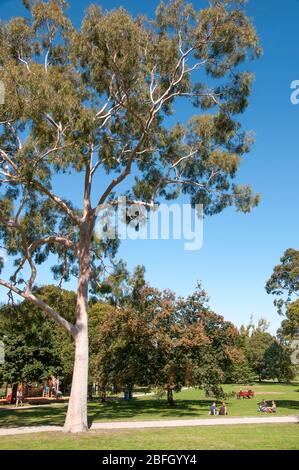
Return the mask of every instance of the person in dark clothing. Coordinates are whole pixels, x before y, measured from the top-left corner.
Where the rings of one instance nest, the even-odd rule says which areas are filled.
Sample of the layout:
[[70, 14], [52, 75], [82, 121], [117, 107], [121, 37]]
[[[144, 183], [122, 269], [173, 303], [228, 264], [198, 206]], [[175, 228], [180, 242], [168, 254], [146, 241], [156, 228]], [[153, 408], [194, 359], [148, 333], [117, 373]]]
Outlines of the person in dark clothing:
[[215, 402], [214, 401], [210, 407], [209, 414], [210, 415], [215, 415], [213, 416], [217, 415], [217, 407]]
[[229, 413], [227, 413], [227, 408], [225, 402], [223, 402], [219, 410], [219, 415], [225, 416]]

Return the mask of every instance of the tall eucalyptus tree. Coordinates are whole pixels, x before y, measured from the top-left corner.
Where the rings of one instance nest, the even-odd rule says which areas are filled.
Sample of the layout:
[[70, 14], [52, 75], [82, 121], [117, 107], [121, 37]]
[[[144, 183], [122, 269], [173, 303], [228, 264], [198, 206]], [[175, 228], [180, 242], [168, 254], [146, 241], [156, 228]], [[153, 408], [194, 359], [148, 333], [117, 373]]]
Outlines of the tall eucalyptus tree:
[[[65, 431], [78, 432], [87, 430], [88, 322], [88, 295], [90, 287], [100, 286], [104, 274], [103, 261], [108, 253], [114, 254], [117, 243], [98, 240], [94, 235], [98, 204], [116, 206], [118, 197], [125, 192], [129, 206], [133, 202], [148, 208], [163, 198], [169, 199], [178, 197], [180, 193], [189, 194], [192, 204], [203, 203], [205, 214], [212, 215], [233, 204], [240, 211], [247, 212], [258, 203], [258, 196], [252, 193], [251, 187], [232, 184], [244, 154], [249, 151], [252, 138], [242, 130], [236, 116], [245, 110], [251, 90], [252, 75], [240, 68], [241, 64], [260, 54], [259, 42], [254, 28], [244, 9], [242, 0], [211, 0], [208, 7], [198, 11], [181, 0], [159, 5], [153, 20], [140, 16], [135, 18], [122, 8], [105, 12], [96, 6], [90, 6], [79, 28], [75, 27], [67, 15], [65, 0], [25, 0], [28, 14], [0, 24], [0, 80], [5, 86], [5, 104], [0, 106], [0, 191], [0, 235], [8, 255], [14, 258], [16, 268], [9, 279], [1, 279], [0, 283], [12, 295], [17, 294], [42, 308], [73, 336], [76, 351], [71, 394], [65, 426]], [[66, 280], [73, 276], [78, 277], [76, 318], [73, 325], [35, 293], [38, 266], [57, 255], [58, 263], [53, 267], [54, 277]], [[188, 123], [169, 126], [168, 116], [174, 113], [179, 100], [194, 104]], [[64, 173], [64, 187], [55, 188], [56, 173]], [[66, 196], [67, 186], [73, 184], [73, 196], [71, 202]], [[82, 179], [82, 197], [78, 196], [78, 178]]]

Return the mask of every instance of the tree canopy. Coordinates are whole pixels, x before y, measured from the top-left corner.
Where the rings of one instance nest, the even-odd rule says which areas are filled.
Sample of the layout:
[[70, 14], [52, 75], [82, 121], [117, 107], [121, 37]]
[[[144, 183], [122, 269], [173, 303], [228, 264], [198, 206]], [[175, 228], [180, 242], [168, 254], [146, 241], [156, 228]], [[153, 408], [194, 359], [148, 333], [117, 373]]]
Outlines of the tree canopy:
[[[299, 295], [299, 251], [294, 249], [287, 249], [280, 260], [280, 264], [274, 267], [273, 273], [268, 281], [267, 280], [266, 289], [267, 293], [280, 297], [279, 300], [275, 299], [275, 304], [278, 308], [280, 313], [282, 312], [282, 308], [295, 297]], [[286, 296], [282, 299], [280, 298], [284, 295]]]
[[222, 393], [221, 386], [235, 362], [240, 365], [246, 363], [246, 357], [240, 345], [238, 329], [209, 309], [207, 294], [199, 285], [195, 292], [185, 299], [176, 297], [171, 291], [161, 291], [153, 288], [145, 282], [138, 290], [138, 300], [133, 292], [122, 307], [109, 306], [97, 302], [90, 309], [91, 353], [91, 373], [102, 392], [111, 387], [118, 389], [133, 388], [134, 385], [153, 386], [168, 392], [168, 402], [173, 403], [173, 391], [178, 391], [184, 386], [196, 386], [202, 388], [207, 392], [218, 395]]
[[268, 294], [272, 294], [276, 296], [274, 303], [277, 307], [279, 313], [285, 315], [285, 318], [282, 323], [280, 333], [284, 338], [289, 339], [298, 333], [299, 327], [299, 251], [294, 249], [287, 249], [282, 257], [281, 257], [279, 265], [275, 266], [273, 272], [266, 285], [266, 290]]
[[[180, 0], [160, 5], [152, 22], [142, 17], [133, 18], [124, 8], [104, 12], [97, 6], [89, 7], [79, 30], [73, 26], [65, 11], [66, 2], [58, 0], [26, 2], [30, 12], [29, 18], [18, 17], [0, 25], [0, 79], [5, 83], [6, 101], [0, 109], [1, 233], [8, 254], [17, 258], [17, 269], [7, 286], [24, 285], [25, 280], [21, 274], [24, 265], [29, 264], [31, 274], [23, 293], [31, 291], [36, 279], [36, 265], [44, 262], [50, 253], [56, 253], [60, 262], [53, 268], [54, 276], [66, 280], [77, 271], [77, 246], [79, 234], [76, 228], [82, 224], [87, 211], [94, 217], [97, 204], [116, 203], [118, 186], [133, 171], [136, 180], [126, 188], [128, 199], [148, 206], [161, 198], [176, 198], [180, 191], [190, 194], [192, 203], [203, 203], [205, 214], [213, 214], [232, 204], [246, 212], [259, 201], [248, 186], [242, 187], [230, 183], [237, 173], [243, 154], [249, 151], [251, 140], [234, 117], [246, 109], [253, 75], [236, 70], [248, 56], [256, 56], [260, 53], [257, 34], [238, 1], [212, 1], [209, 7], [198, 12]], [[53, 178], [56, 173], [85, 172], [85, 205], [76, 207], [76, 202], [66, 200], [61, 190], [56, 194], [53, 189]], [[187, 124], [179, 123], [169, 128], [166, 117], [174, 112], [177, 99], [187, 99], [195, 106], [195, 114]], [[90, 197], [92, 180], [99, 169], [112, 176], [106, 189], [95, 198], [96, 205], [92, 212]], [[90, 263], [95, 264], [106, 252], [94, 238]], [[102, 270], [102, 264], [92, 271], [96, 283]]]

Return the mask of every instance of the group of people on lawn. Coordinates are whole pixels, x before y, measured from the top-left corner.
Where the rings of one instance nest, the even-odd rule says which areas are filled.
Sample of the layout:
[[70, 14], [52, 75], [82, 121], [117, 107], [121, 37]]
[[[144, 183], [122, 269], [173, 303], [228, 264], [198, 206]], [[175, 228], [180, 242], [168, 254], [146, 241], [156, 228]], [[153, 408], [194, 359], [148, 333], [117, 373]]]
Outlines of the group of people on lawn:
[[[217, 415], [228, 416], [227, 407], [224, 401], [221, 405], [218, 411], [216, 403], [217, 402], [213, 402], [209, 410], [209, 415], [215, 416]], [[258, 405], [258, 410], [259, 412], [272, 413], [276, 413], [276, 405], [275, 401], [272, 401], [272, 405], [268, 407], [268, 403], [264, 400], [262, 400]]]
[[272, 405], [270, 406], [268, 406], [268, 403], [264, 400], [262, 400], [258, 405], [258, 411], [261, 412], [272, 413], [276, 413], [276, 405], [275, 401], [272, 401]]
[[[222, 416], [226, 416], [228, 415], [226, 403], [222, 402], [221, 406], [220, 406], [218, 411], [217, 407], [216, 402], [213, 402], [210, 407], [209, 411], [209, 415], [215, 416], [218, 415]], [[272, 401], [272, 405], [268, 407], [268, 403], [264, 400], [262, 400], [258, 405], [258, 411], [260, 412], [271, 413], [276, 413], [276, 405], [275, 401]], [[23, 391], [20, 387], [17, 391], [16, 398], [16, 408], [19, 405], [23, 406], [24, 399], [23, 395]]]
[[222, 402], [221, 406], [220, 406], [218, 411], [217, 407], [216, 402], [213, 402], [211, 406], [210, 407], [209, 411], [209, 415], [214, 415], [212, 416], [220, 415], [225, 416], [229, 413], [227, 413], [227, 408], [225, 402]]

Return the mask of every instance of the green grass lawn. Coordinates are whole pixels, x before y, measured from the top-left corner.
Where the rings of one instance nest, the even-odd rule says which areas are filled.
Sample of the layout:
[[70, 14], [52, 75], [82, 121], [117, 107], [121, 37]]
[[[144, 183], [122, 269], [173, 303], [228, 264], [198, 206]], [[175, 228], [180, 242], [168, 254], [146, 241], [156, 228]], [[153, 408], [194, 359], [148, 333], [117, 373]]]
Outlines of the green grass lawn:
[[[168, 406], [164, 400], [159, 401], [151, 395], [136, 398], [130, 402], [120, 399], [108, 402], [104, 404], [97, 402], [89, 403], [89, 422], [110, 421], [172, 419], [190, 419], [201, 418], [214, 419], [208, 416], [208, 409], [212, 399], [206, 399], [202, 391], [194, 389], [187, 389], [175, 395], [176, 406]], [[260, 415], [257, 411], [257, 403], [264, 398], [270, 403], [273, 398], [277, 404], [277, 416], [282, 416], [299, 414], [299, 384], [295, 383], [288, 385], [269, 383], [257, 384], [253, 387], [257, 394], [253, 400], [231, 398], [227, 401], [229, 416], [256, 416]], [[10, 427], [40, 425], [63, 425], [67, 404], [54, 404], [44, 407], [36, 407], [28, 409], [6, 410], [0, 409], [0, 427]], [[224, 385], [226, 393], [233, 390], [238, 391], [240, 387], [232, 385]]]
[[[0, 444], [0, 449], [93, 449], [116, 450], [127, 449], [164, 450], [222, 449], [299, 449], [299, 425], [252, 425], [199, 428], [193, 427], [187, 428], [92, 431], [85, 435], [78, 436], [50, 433], [41, 433], [26, 435], [1, 437]], [[215, 419], [208, 416], [208, 409], [212, 399], [206, 399], [203, 392], [195, 389], [187, 389], [175, 395], [176, 406], [168, 406], [164, 400], [159, 401], [151, 395], [139, 397], [129, 402], [121, 399], [111, 400], [104, 404], [96, 402], [89, 403], [89, 422], [110, 421], [197, 418]], [[277, 404], [277, 416], [282, 416], [299, 414], [299, 384], [295, 383], [287, 385], [271, 383], [263, 383], [253, 386], [256, 396], [253, 400], [231, 398], [227, 401], [229, 416], [259, 416], [256, 404], [264, 398], [269, 402], [274, 399]], [[67, 406], [67, 402], [43, 407], [36, 406], [30, 409], [0, 410], [0, 427], [10, 427], [40, 425], [63, 425]], [[225, 392], [238, 391], [240, 387], [233, 385], [224, 385]]]
[[252, 450], [259, 449], [290, 450], [299, 449], [299, 425], [252, 425], [220, 427], [196, 428], [176, 428], [168, 429], [105, 431], [98, 432], [92, 431], [85, 435], [69, 435], [50, 433], [42, 433], [18, 436], [1, 437], [0, 444], [0, 450], [19, 450], [26, 449], [34, 450], [61, 449], [90, 450], [201, 450], [223, 450]]

